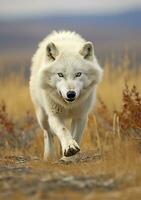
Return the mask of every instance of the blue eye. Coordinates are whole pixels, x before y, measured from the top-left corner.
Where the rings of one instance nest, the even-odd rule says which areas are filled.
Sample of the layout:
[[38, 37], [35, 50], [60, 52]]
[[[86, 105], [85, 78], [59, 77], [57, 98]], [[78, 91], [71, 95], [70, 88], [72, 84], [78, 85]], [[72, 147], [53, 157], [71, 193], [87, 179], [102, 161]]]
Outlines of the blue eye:
[[79, 77], [83, 74], [80, 72], [79, 72], [75, 74], [75, 77]]
[[64, 77], [64, 74], [62, 73], [57, 73], [59, 77]]

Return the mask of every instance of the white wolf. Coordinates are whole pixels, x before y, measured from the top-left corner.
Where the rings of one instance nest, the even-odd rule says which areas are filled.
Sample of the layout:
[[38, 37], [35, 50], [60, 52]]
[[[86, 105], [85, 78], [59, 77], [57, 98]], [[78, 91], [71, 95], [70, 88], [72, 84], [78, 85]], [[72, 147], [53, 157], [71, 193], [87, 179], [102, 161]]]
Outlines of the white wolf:
[[[34, 104], [37, 118], [40, 126], [44, 132], [44, 159], [47, 159], [49, 155], [53, 155], [54, 150], [53, 143], [53, 135], [55, 134], [59, 139], [62, 149], [63, 156], [67, 157], [75, 155], [80, 150], [79, 145], [82, 134], [87, 121], [88, 114], [93, 105], [95, 96], [96, 85], [101, 80], [102, 74], [102, 70], [98, 63], [94, 52], [94, 48], [92, 43], [83, 39], [78, 33], [67, 31], [63, 31], [59, 32], [54, 32], [47, 37], [40, 43], [37, 51], [33, 57], [30, 82], [30, 91], [32, 100]], [[65, 121], [70, 118], [71, 120], [71, 128], [67, 128]]]

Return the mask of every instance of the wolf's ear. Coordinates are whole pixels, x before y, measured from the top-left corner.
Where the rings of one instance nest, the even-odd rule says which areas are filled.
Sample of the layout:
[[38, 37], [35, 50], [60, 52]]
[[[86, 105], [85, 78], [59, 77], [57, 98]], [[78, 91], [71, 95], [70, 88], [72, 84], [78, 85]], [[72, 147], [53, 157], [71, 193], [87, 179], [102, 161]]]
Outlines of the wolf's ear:
[[80, 53], [84, 58], [85, 59], [89, 60], [93, 60], [94, 54], [94, 47], [92, 42], [86, 42], [80, 51]]
[[48, 44], [46, 48], [47, 55], [50, 60], [55, 60], [59, 53], [57, 48], [53, 42], [52, 42]]

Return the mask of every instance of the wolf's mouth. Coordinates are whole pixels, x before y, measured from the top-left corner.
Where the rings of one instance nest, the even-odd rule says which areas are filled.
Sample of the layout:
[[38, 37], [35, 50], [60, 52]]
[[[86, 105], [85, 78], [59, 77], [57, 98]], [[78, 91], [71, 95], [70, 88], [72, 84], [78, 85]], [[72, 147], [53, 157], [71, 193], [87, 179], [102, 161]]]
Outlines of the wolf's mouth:
[[64, 100], [68, 102], [72, 102], [76, 99], [74, 98], [72, 99], [66, 99]]

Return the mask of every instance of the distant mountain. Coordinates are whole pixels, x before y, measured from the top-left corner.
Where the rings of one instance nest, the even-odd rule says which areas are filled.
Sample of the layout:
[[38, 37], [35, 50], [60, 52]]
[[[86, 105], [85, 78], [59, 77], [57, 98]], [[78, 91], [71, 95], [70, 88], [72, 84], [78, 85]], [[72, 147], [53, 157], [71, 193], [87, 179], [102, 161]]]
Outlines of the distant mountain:
[[96, 51], [99, 57], [104, 58], [112, 53], [114, 53], [118, 56], [125, 47], [128, 47], [130, 51], [136, 55], [137, 59], [141, 61], [140, 55], [141, 49], [141, 10], [136, 10], [114, 15], [105, 15], [101, 16], [91, 15], [76, 15], [48, 16], [44, 15], [38, 16], [34, 16], [29, 18], [5, 20], [0, 20], [0, 65], [1, 67], [1, 62], [5, 65], [11, 65], [11, 61], [15, 66], [15, 62], [22, 63], [24, 62], [29, 63], [31, 55], [32, 55], [37, 47], [38, 42], [53, 30], [67, 29], [76, 31], [89, 40], [93, 41], [96, 47]]
[[51, 21], [54, 23], [58, 22], [62, 24], [63, 23], [70, 22], [68, 23], [80, 22], [84, 23], [88, 22], [93, 23], [97, 25], [110, 25], [108, 26], [115, 25], [133, 27], [140, 27], [141, 29], [141, 10], [131, 10], [124, 12], [115, 14], [97, 15], [93, 14], [87, 15], [83, 14], [75, 15], [69, 15], [71, 14], [65, 15], [48, 15], [44, 14], [27, 17], [29, 16], [26, 16], [21, 18], [17, 18], [5, 19], [4, 18], [0, 19], [0, 23], [4, 23], [8, 22], [12, 23], [13, 22], [15, 23], [22, 22], [22, 23], [27, 21], [30, 22], [35, 22], [37, 23], [45, 21]]

